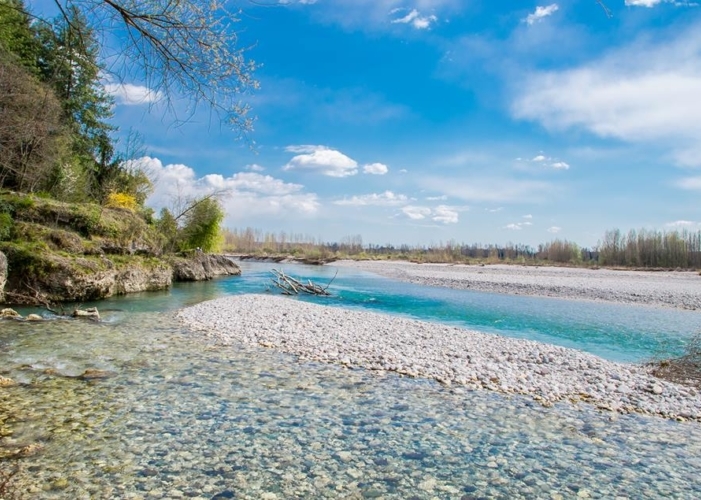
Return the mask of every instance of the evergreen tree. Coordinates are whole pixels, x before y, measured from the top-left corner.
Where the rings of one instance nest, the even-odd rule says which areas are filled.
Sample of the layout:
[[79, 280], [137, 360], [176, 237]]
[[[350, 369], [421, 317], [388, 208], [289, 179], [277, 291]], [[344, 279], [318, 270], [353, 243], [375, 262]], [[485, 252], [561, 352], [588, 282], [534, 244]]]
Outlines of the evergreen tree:
[[113, 99], [105, 91], [100, 82], [101, 67], [98, 62], [99, 48], [94, 32], [89, 26], [81, 12], [72, 6], [67, 13], [67, 18], [59, 17], [53, 27], [43, 25], [38, 30], [42, 48], [38, 63], [42, 79], [53, 87], [63, 106], [65, 122], [73, 134], [72, 149], [73, 161], [85, 178], [90, 197], [101, 199], [107, 194], [102, 188], [106, 169], [110, 168], [114, 151], [113, 145], [110, 135], [114, 128], [107, 122], [112, 116]]
[[22, 0], [0, 0], [0, 50], [6, 54], [11, 54], [15, 61], [33, 74], [38, 73], [37, 60], [39, 53], [39, 44], [31, 25], [31, 20]]

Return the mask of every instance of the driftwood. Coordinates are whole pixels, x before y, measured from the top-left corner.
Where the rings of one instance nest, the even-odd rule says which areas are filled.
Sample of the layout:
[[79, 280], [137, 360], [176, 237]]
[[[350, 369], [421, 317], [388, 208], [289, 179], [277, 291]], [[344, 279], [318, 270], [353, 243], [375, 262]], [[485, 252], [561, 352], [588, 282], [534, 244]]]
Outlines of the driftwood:
[[270, 279], [274, 285], [281, 290], [282, 294], [287, 295], [297, 295], [301, 293], [320, 296], [330, 296], [328, 289], [333, 281], [335, 280], [337, 273], [325, 287], [318, 285], [309, 280], [305, 284], [299, 280], [287, 275], [282, 271], [275, 269], [271, 271], [275, 277]]

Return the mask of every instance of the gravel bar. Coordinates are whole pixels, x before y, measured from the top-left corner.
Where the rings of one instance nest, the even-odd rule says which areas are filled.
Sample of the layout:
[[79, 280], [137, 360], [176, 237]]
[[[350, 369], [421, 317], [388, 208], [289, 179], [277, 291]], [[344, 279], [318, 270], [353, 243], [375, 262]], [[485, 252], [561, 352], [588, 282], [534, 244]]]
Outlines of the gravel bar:
[[601, 409], [621, 413], [642, 413], [680, 420], [701, 420], [701, 397], [696, 389], [663, 381], [652, 376], [645, 366], [611, 362], [581, 351], [527, 340], [515, 339], [438, 324], [381, 314], [319, 305], [274, 295], [239, 295], [206, 302], [179, 311], [178, 316], [184, 323], [210, 340], [223, 345], [247, 344], [274, 349], [297, 356], [300, 360], [340, 364], [352, 368], [390, 371], [406, 376], [433, 379], [447, 386], [457, 385], [476, 390], [484, 389], [506, 394], [526, 395], [547, 406], [563, 401], [590, 403]]
[[395, 279], [418, 284], [488, 292], [552, 297], [568, 299], [601, 301], [627, 303], [692, 310], [701, 310], [701, 276], [696, 271], [643, 271], [507, 265], [483, 265], [417, 264], [399, 261], [336, 261], [331, 266], [352, 267]]

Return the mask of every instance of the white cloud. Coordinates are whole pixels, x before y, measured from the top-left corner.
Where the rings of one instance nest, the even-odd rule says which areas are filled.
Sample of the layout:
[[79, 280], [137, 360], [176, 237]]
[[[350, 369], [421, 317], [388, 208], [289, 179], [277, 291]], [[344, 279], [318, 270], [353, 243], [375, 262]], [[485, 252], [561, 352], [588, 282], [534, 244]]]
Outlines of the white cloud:
[[[504, 229], [517, 230], [521, 230], [525, 227], [531, 226], [534, 224], [529, 220], [525, 220], [527, 221], [512, 223], [505, 226], [504, 225]], [[528, 219], [532, 219], [531, 215], [526, 215], [522, 217]]]
[[163, 94], [152, 90], [147, 87], [132, 84], [107, 83], [104, 86], [106, 92], [115, 97], [116, 103], [128, 106], [155, 103], [163, 99]]
[[413, 206], [406, 206], [401, 209], [402, 213], [403, 213], [408, 217], [413, 220], [422, 220], [431, 215], [431, 210], [429, 207]]
[[304, 187], [298, 184], [286, 183], [281, 180], [251, 172], [240, 172], [228, 177], [217, 174], [212, 174], [198, 177], [193, 169], [183, 164], [163, 165], [158, 158], [144, 157], [140, 159], [130, 162], [132, 166], [142, 168], [154, 182], [155, 189], [147, 201], [147, 205], [157, 210], [164, 207], [170, 207], [178, 198], [183, 199], [202, 196], [217, 190], [226, 191], [222, 201], [227, 214], [226, 219], [227, 223], [263, 215], [280, 217], [292, 214], [297, 215], [313, 215], [318, 211], [319, 205], [316, 194], [303, 192]]
[[364, 173], [368, 174], [377, 175], [383, 175], [387, 174], [389, 170], [388, 166], [381, 163], [373, 163], [371, 164], [366, 164], [363, 168]]
[[472, 203], [479, 202], [494, 203], [536, 201], [549, 198], [557, 188], [549, 182], [530, 180], [512, 179], [499, 177], [491, 178], [466, 178], [457, 180], [453, 178], [441, 178], [434, 176], [427, 176], [421, 180], [421, 185], [428, 190], [445, 193], [448, 197], [464, 200]]
[[683, 220], [680, 220], [672, 222], [666, 224], [667, 227], [682, 228], [686, 228], [697, 225], [697, 223], [692, 221]]
[[406, 195], [396, 194], [391, 191], [385, 191], [384, 193], [363, 195], [361, 196], [353, 196], [353, 197], [335, 201], [334, 204], [344, 206], [393, 206], [406, 204], [409, 200], [409, 199]]
[[291, 159], [282, 169], [286, 171], [295, 170], [304, 170], [322, 174], [327, 176], [340, 178], [349, 176], [356, 175], [358, 171], [358, 166], [357, 162], [339, 151], [324, 146], [302, 145], [297, 146], [287, 146], [286, 151], [299, 154]]
[[658, 4], [663, 2], [663, 0], [625, 0], [625, 5], [628, 6], [639, 6], [651, 8]]
[[434, 208], [423, 206], [416, 206], [410, 205], [402, 208], [401, 211], [405, 216], [412, 220], [424, 220], [428, 219], [443, 224], [454, 224], [459, 222], [459, 212], [468, 210], [468, 207], [455, 207], [444, 205], [440, 205]]
[[688, 190], [701, 190], [701, 177], [686, 177], [676, 182], [677, 186], [683, 189]]
[[457, 210], [451, 207], [445, 205], [441, 205], [434, 208], [432, 216], [432, 220], [445, 224], [453, 224], [458, 223], [459, 219], [459, 215]]
[[[543, 154], [539, 154], [530, 160], [530, 162], [543, 164], [541, 166], [549, 167], [553, 168], [557, 170], [566, 170], [570, 168], [569, 164], [563, 161], [559, 161], [559, 160], [548, 157]], [[523, 161], [518, 157], [516, 161]]]
[[[313, 15], [320, 18], [326, 22], [335, 22], [347, 28], [369, 31], [386, 30], [390, 27], [401, 24], [422, 31], [433, 25], [440, 18], [445, 18], [451, 13], [464, 9], [464, 0], [401, 0], [334, 0], [325, 2], [317, 2], [317, 8], [313, 10]], [[414, 10], [417, 14], [412, 14]]]
[[438, 196], [426, 197], [426, 200], [429, 201], [444, 201], [448, 199], [449, 198], [445, 195], [441, 195], [443, 196]]
[[601, 137], [614, 138], [633, 143], [655, 144], [672, 152], [678, 164], [686, 166], [701, 166], [701, 155], [692, 154], [689, 149], [697, 150], [701, 137], [701, 101], [698, 97], [701, 93], [701, 26], [697, 22], [693, 27], [672, 35], [661, 33], [612, 51], [600, 59], [572, 69], [535, 73], [520, 84], [511, 109], [515, 117], [536, 121], [551, 129], [583, 128]]
[[400, 174], [404, 174], [408, 173], [408, 170], [406, 169], [400, 169], [399, 172]]
[[280, 196], [300, 192], [304, 187], [299, 184], [287, 183], [279, 179], [276, 179], [268, 175], [263, 176], [257, 173], [245, 172], [241, 172], [226, 178], [218, 174], [211, 174], [207, 175], [202, 178], [208, 186], [218, 189], [225, 189], [240, 192], [247, 191], [258, 194], [276, 196]]
[[559, 6], [555, 3], [547, 6], [537, 6], [535, 11], [527, 16], [524, 21], [530, 25], [540, 21], [546, 17], [550, 16], [559, 10]]
[[546, 230], [549, 231], [547, 232], [554, 234], [560, 233], [559, 232], [563, 229], [560, 227], [556, 226], [552, 226]]
[[[402, 24], [410, 24], [417, 29], [427, 29], [433, 23], [437, 21], [437, 17], [434, 15], [422, 16], [417, 9], [413, 9], [404, 16], [390, 21], [393, 24], [401, 23]], [[389, 14], [396, 14], [403, 9], [393, 9]]]
[[486, 211], [490, 213], [495, 213], [499, 212], [503, 210], [503, 207], [496, 207], [498, 208], [494, 208], [488, 209], [490, 208], [485, 208], [485, 212]]
[[248, 165], [244, 168], [247, 170], [255, 172], [261, 172], [265, 170], [265, 168], [257, 164], [250, 164], [252, 165]]

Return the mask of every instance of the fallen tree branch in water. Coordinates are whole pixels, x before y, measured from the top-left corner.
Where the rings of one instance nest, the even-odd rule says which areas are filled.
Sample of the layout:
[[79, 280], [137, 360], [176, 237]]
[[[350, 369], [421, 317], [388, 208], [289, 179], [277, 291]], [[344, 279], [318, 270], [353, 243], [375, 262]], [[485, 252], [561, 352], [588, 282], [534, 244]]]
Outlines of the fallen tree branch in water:
[[297, 279], [287, 275], [282, 271], [275, 269], [271, 271], [275, 278], [271, 278], [272, 283], [281, 290], [283, 295], [296, 295], [303, 293], [320, 296], [330, 296], [328, 289], [337, 276], [338, 271], [328, 284], [324, 287], [314, 283], [309, 279], [306, 284]]

